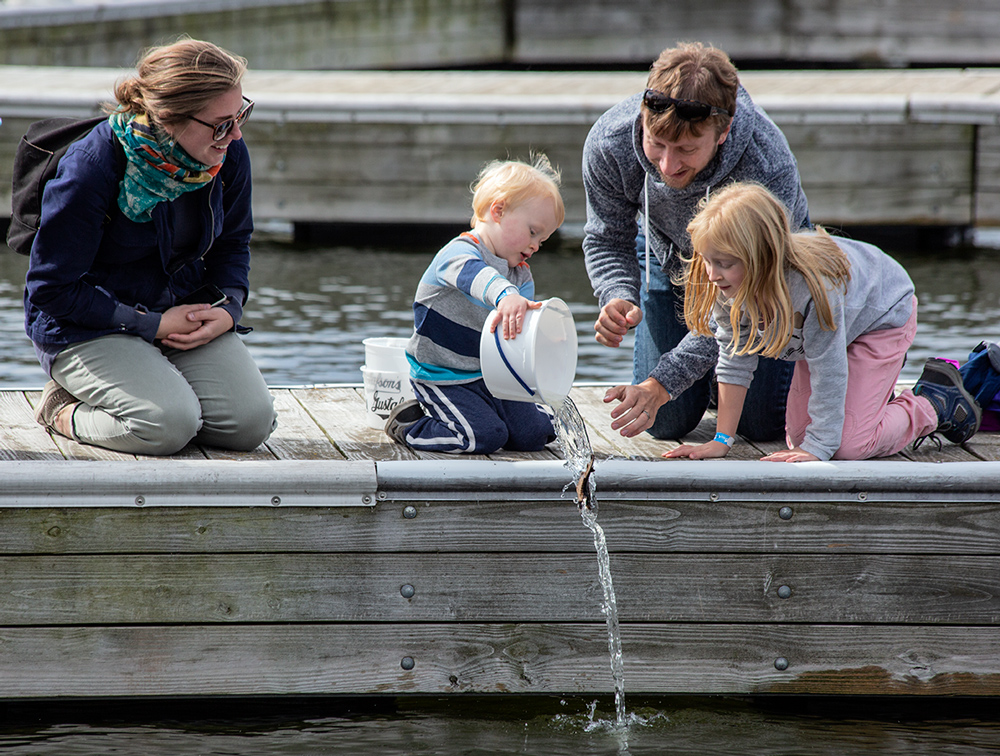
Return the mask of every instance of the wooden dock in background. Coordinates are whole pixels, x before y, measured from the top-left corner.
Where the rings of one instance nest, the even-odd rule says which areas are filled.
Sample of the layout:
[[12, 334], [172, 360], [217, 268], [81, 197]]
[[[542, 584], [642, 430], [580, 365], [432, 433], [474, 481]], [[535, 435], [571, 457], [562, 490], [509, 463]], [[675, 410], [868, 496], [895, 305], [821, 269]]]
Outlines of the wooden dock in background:
[[[244, 89], [257, 103], [244, 132], [254, 160], [254, 218], [292, 224], [300, 241], [310, 239], [310, 229], [329, 224], [399, 225], [442, 224], [466, 227], [470, 213], [469, 184], [487, 160], [544, 151], [562, 168], [568, 232], [579, 235], [586, 216], [581, 167], [583, 143], [591, 126], [608, 107], [643, 88], [646, 75], [632, 72], [555, 72], [443, 71], [395, 72], [251, 70]], [[741, 79], [755, 99], [783, 129], [796, 156], [814, 221], [833, 226], [923, 226], [965, 229], [1000, 225], [1000, 69], [817, 71], [742, 71]], [[51, 115], [90, 115], [107, 99], [124, 70], [0, 66], [0, 217], [9, 215], [10, 169], [16, 144], [32, 120]]]
[[1000, 7], [985, 0], [949, 0], [946, 7], [933, 0], [907, 0], [905, 6], [883, 0], [742, 0], [738, 3], [665, 3], [661, 0], [566, 0], [395, 0], [390, 4], [359, 0], [157, 0], [122, 2], [24, 3], [0, 7], [0, 63], [26, 65], [132, 66], [137, 50], [183, 34], [212, 41], [246, 56], [254, 67], [285, 69], [364, 69], [579, 65], [646, 68], [662, 49], [681, 40], [703, 40], [714, 44], [745, 65], [751, 62], [879, 67], [997, 65], [996, 30], [1000, 21]]
[[[571, 475], [555, 445], [542, 453], [472, 457], [413, 453], [366, 426], [363, 393], [358, 386], [273, 389], [280, 425], [267, 444], [245, 455], [192, 446], [172, 458], [137, 459], [50, 437], [31, 417], [38, 390], [0, 393], [0, 700], [194, 696], [610, 693], [613, 688], [593, 537], [576, 510]], [[627, 441], [609, 430], [602, 386], [574, 386], [571, 397], [585, 419], [596, 454], [598, 521], [606, 532], [619, 611], [627, 693], [1000, 696], [1000, 659], [995, 652], [1000, 616], [1000, 497], [997, 435], [980, 433], [965, 447], [928, 445], [890, 460], [853, 463], [774, 464], [752, 461], [772, 447], [739, 442], [729, 460], [700, 462], [659, 460], [670, 443], [644, 438]], [[715, 421], [708, 419], [689, 441], [708, 438]]]

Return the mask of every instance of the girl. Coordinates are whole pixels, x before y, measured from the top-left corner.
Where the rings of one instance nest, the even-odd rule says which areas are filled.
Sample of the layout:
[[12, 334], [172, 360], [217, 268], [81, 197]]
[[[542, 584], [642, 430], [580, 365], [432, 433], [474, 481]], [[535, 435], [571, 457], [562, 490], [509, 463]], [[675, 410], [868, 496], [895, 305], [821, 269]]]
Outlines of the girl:
[[149, 51], [138, 64], [136, 74], [120, 83], [110, 117], [67, 151], [43, 193], [40, 226], [31, 250], [25, 300], [26, 329], [42, 365], [50, 376], [35, 416], [47, 429], [81, 442], [132, 454], [167, 455], [178, 451], [190, 441], [236, 450], [251, 450], [264, 441], [277, 423], [268, 387], [236, 332], [248, 293], [249, 244], [252, 231], [250, 163], [241, 130], [254, 106], [240, 88], [247, 62], [207, 42], [186, 39]]
[[724, 457], [732, 445], [744, 399], [760, 355], [796, 362], [786, 413], [787, 449], [764, 457], [768, 461], [864, 459], [895, 454], [911, 442], [939, 430], [956, 443], [967, 440], [979, 426], [979, 410], [952, 365], [930, 359], [914, 391], [906, 390], [894, 398], [893, 390], [916, 330], [916, 300], [912, 283], [902, 266], [873, 245], [831, 237], [824, 231], [792, 233], [784, 207], [770, 192], [756, 184], [734, 183], [707, 200], [688, 226], [694, 250], [684, 269], [685, 321], [691, 331], [711, 335], [713, 324], [721, 352], [717, 369], [719, 387], [717, 433], [714, 440], [697, 446], [683, 445], [662, 456], [698, 458]]
[[482, 377], [479, 346], [481, 330], [494, 306], [498, 314], [491, 328], [500, 328], [505, 340], [520, 334], [527, 310], [542, 307], [534, 298], [534, 284], [528, 261], [544, 241], [562, 224], [565, 212], [559, 189], [559, 175], [543, 154], [529, 164], [518, 161], [494, 161], [483, 168], [474, 186], [472, 229], [447, 243], [437, 254], [418, 284], [414, 305], [415, 330], [407, 349], [416, 401], [403, 402], [391, 411], [384, 430], [394, 441], [425, 451], [490, 454], [501, 448], [517, 451], [538, 451], [556, 438], [549, 414], [533, 403], [497, 399], [490, 393]]

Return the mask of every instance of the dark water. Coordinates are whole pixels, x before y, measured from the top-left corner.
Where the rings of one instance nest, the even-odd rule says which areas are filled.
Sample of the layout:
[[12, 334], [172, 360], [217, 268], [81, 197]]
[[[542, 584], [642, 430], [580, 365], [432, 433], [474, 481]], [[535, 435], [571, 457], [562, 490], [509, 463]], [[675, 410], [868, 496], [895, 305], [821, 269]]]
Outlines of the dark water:
[[[251, 278], [253, 290], [243, 322], [255, 329], [245, 340], [269, 383], [274, 386], [361, 382], [360, 366], [364, 363], [363, 339], [372, 336], [408, 336], [412, 328], [411, 303], [418, 279], [437, 248], [416, 251], [327, 247], [302, 250], [274, 241], [255, 242]], [[902, 378], [915, 381], [925, 357], [940, 356], [963, 360], [980, 339], [1000, 340], [1000, 249], [942, 250], [935, 253], [912, 253], [890, 248], [914, 279], [920, 301], [918, 334]], [[597, 309], [577, 242], [565, 242], [561, 248], [543, 249], [532, 261], [538, 298], [557, 296], [569, 303], [577, 325], [579, 340], [578, 381], [631, 382], [631, 342], [616, 350], [599, 346], [592, 336]], [[21, 297], [26, 260], [7, 251], [0, 255], [0, 388], [41, 386], [45, 380], [23, 331]]]
[[[186, 754], [378, 754], [384, 756], [419, 754], [535, 754], [547, 756], [588, 756], [592, 754], [901, 754], [1000, 754], [1000, 710], [993, 701], [845, 701], [836, 699], [648, 698], [629, 694], [626, 730], [617, 729], [613, 697], [324, 699], [136, 704], [105, 702], [88, 705], [0, 705], [0, 754], [140, 754], [147, 756]], [[251, 299], [244, 322], [256, 329], [245, 339], [271, 386], [360, 382], [364, 337], [408, 335], [412, 326], [410, 300], [421, 273], [436, 249], [412, 250], [337, 248], [297, 249], [277, 241], [258, 241], [254, 249]], [[942, 250], [929, 254], [889, 248], [914, 278], [920, 300], [920, 326], [903, 378], [915, 379], [926, 356], [962, 359], [980, 339], [1000, 340], [1000, 251], [991, 249]], [[608, 350], [594, 343], [592, 326], [597, 311], [577, 243], [543, 250], [532, 263], [539, 297], [560, 296], [571, 306], [579, 331], [580, 352], [577, 380], [628, 382], [631, 374], [631, 349]], [[45, 381], [22, 330], [21, 294], [26, 261], [8, 252], [0, 255], [0, 387], [40, 387]]]
[[428, 699], [422, 698], [341, 700], [334, 699], [278, 700], [233, 703], [193, 702], [124, 707], [112, 703], [41, 710], [36, 707], [9, 708], [0, 720], [0, 753], [22, 755], [92, 756], [98, 754], [133, 754], [144, 756], [286, 754], [377, 754], [381, 756], [522, 754], [536, 756], [668, 755], [672, 754], [800, 756], [887, 754], [902, 756], [974, 756], [1000, 752], [1000, 725], [990, 704], [958, 701], [919, 703], [904, 708], [878, 699], [852, 703], [822, 698], [806, 703], [799, 699], [673, 698], [633, 699], [625, 749], [622, 734], [610, 726], [614, 703], [561, 697]]

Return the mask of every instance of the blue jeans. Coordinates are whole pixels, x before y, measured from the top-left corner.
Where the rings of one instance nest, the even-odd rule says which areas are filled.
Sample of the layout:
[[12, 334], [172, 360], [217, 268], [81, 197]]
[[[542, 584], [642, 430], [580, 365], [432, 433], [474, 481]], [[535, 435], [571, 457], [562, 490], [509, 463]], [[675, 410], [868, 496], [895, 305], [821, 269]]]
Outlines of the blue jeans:
[[[640, 259], [641, 285], [640, 304], [644, 318], [635, 330], [634, 363], [634, 380], [636, 384], [647, 379], [658, 363], [661, 355], [673, 349], [688, 332], [683, 319], [683, 291], [674, 286], [655, 258], [651, 259], [649, 292], [646, 288], [644, 242], [640, 235], [637, 246]], [[760, 358], [751, 386], [748, 391], [738, 429], [740, 435], [752, 441], [770, 441], [783, 439], [785, 434], [785, 407], [794, 367], [794, 362]], [[680, 439], [696, 428], [708, 407], [715, 371], [711, 371], [659, 409], [649, 433], [658, 439]]]

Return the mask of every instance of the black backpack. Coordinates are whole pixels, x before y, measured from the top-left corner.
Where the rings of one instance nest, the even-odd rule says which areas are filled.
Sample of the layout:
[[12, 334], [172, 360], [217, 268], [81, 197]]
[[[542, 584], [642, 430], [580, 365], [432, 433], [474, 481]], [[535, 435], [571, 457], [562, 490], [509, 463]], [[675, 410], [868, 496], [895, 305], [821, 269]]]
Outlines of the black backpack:
[[[12, 174], [11, 216], [6, 238], [8, 246], [18, 254], [30, 255], [32, 244], [39, 227], [42, 196], [45, 184], [56, 174], [58, 163], [70, 145], [89, 134], [97, 124], [107, 120], [106, 115], [83, 119], [64, 117], [49, 118], [32, 123], [18, 145], [15, 155]], [[125, 162], [123, 149], [115, 138], [119, 176], [125, 176]], [[111, 217], [106, 214], [105, 223]]]

